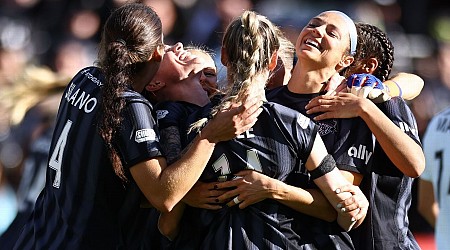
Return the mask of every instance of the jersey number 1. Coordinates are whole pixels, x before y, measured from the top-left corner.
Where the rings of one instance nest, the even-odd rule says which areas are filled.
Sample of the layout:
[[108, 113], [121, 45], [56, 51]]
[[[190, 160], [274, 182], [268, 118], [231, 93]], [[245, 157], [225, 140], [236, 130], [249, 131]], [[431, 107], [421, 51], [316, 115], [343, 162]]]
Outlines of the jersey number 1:
[[72, 125], [72, 121], [68, 120], [65, 125], [59, 137], [55, 147], [51, 155], [49, 162], [49, 167], [54, 170], [56, 170], [56, 173], [55, 178], [53, 182], [53, 187], [58, 188], [60, 187], [61, 175], [61, 165], [66, 144], [68, 135]]

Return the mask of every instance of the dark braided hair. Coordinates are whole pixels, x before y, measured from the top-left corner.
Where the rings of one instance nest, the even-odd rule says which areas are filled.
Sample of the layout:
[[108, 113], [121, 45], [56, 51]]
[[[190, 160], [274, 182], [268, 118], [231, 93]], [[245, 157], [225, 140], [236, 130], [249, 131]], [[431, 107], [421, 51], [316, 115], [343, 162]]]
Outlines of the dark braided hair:
[[99, 130], [102, 137], [105, 141], [115, 173], [124, 180], [126, 179], [120, 159], [112, 144], [113, 137], [121, 122], [121, 112], [125, 104], [122, 94], [127, 87], [131, 87], [134, 77], [137, 74], [142, 70], [157, 48], [162, 45], [162, 27], [160, 19], [156, 12], [146, 5], [138, 3], [134, 3], [124, 5], [113, 12], [107, 20], [103, 30], [102, 39], [100, 43], [98, 67], [100, 67], [105, 77], [104, 85], [102, 88], [102, 111], [99, 118]]
[[345, 71], [344, 76], [348, 77], [351, 74], [364, 63], [366, 59], [375, 58], [378, 60], [378, 67], [372, 74], [382, 81], [387, 80], [391, 72], [394, 60], [394, 47], [384, 31], [373, 25], [359, 22], [355, 23], [358, 34], [358, 43], [355, 58], [355, 62]]

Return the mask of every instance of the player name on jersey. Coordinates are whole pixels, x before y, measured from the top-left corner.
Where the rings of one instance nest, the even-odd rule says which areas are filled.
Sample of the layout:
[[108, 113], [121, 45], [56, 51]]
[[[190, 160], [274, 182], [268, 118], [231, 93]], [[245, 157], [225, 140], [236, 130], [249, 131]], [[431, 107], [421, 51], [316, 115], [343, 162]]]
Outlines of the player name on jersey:
[[436, 126], [437, 131], [445, 133], [449, 133], [450, 131], [450, 120], [445, 117], [441, 118], [440, 117], [438, 121], [437, 122], [437, 128]]

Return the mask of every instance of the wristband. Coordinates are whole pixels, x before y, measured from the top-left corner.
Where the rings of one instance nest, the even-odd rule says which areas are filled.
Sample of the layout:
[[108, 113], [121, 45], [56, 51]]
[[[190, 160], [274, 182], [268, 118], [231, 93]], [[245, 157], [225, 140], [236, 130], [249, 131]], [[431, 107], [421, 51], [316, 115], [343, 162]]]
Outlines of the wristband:
[[332, 171], [336, 166], [336, 164], [333, 158], [330, 154], [327, 154], [317, 168], [316, 168], [308, 173], [310, 174], [312, 180], [314, 180]]

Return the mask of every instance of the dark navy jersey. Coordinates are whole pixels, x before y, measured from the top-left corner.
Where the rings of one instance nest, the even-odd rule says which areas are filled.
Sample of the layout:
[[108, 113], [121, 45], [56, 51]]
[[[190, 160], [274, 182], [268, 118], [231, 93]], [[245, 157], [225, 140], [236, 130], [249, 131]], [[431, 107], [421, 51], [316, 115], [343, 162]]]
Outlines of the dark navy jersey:
[[[350, 233], [357, 249], [420, 249], [409, 228], [408, 211], [411, 205], [413, 178], [404, 175], [392, 162], [381, 147], [377, 141], [375, 148], [373, 163], [370, 174], [365, 176], [360, 186], [369, 201], [369, 210], [366, 218], [362, 224], [357, 228], [349, 232]], [[403, 99], [399, 97], [395, 97], [388, 101], [377, 105], [383, 113], [387, 116], [405, 133], [421, 146], [416, 121], [411, 111]]]
[[[255, 125], [248, 131], [229, 141], [217, 143], [213, 153], [200, 179], [205, 182], [220, 181], [233, 178], [234, 174], [245, 169], [253, 169], [273, 178], [283, 181], [292, 180], [297, 187], [307, 187], [310, 181], [304, 164], [309, 156], [317, 133], [317, 127], [310, 119], [291, 109], [271, 102], [263, 104], [263, 111], [259, 116]], [[242, 209], [235, 206], [230, 208], [225, 206], [218, 211], [188, 207], [185, 211], [181, 225], [180, 233], [173, 243], [173, 249], [317, 249], [314, 240], [298, 234], [293, 230], [293, 218], [298, 212], [293, 210], [274, 200], [267, 199]], [[198, 113], [192, 115], [199, 117]], [[202, 111], [205, 115], [209, 113]], [[344, 245], [342, 249], [347, 249]]]
[[188, 121], [188, 116], [202, 108], [198, 105], [187, 102], [181, 101], [166, 101], [164, 102], [158, 103], [155, 107], [156, 118], [158, 122], [158, 126], [159, 130], [162, 130], [174, 126], [180, 131], [181, 141], [181, 148], [185, 148], [188, 144], [187, 137], [182, 135], [188, 134], [188, 130], [190, 125]]
[[125, 184], [114, 174], [105, 145], [97, 130], [97, 121], [103, 78], [98, 68], [90, 67], [82, 70], [74, 77], [67, 87], [62, 97], [49, 153], [45, 187], [37, 199], [33, 213], [22, 231], [14, 249], [116, 249], [129, 243], [127, 239], [139, 216], [140, 221], [144, 221], [139, 210], [140, 192], [129, 173], [129, 168], [140, 161], [161, 155], [154, 123], [151, 119], [151, 104], [132, 90], [127, 90], [124, 96], [126, 103], [123, 113], [123, 122], [114, 139], [114, 146], [118, 151], [130, 182]]
[[[315, 121], [318, 126], [318, 131], [328, 151], [334, 158], [339, 169], [363, 174], [367, 173], [367, 170], [371, 165], [374, 143], [371, 131], [362, 119], [358, 118], [343, 119], [331, 119], [320, 121]], [[268, 100], [291, 108], [311, 118], [319, 114], [306, 114], [305, 107], [309, 101], [320, 94], [298, 94], [289, 91], [286, 85], [268, 91], [267, 96]]]

